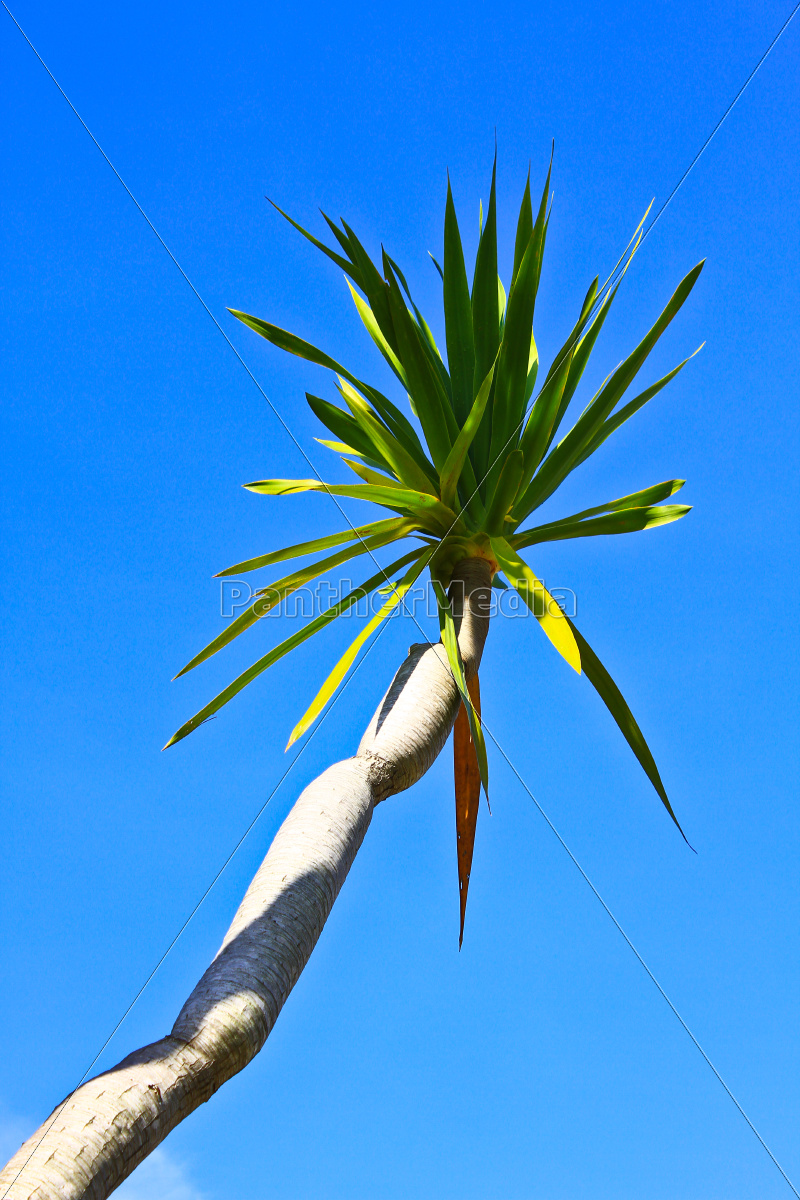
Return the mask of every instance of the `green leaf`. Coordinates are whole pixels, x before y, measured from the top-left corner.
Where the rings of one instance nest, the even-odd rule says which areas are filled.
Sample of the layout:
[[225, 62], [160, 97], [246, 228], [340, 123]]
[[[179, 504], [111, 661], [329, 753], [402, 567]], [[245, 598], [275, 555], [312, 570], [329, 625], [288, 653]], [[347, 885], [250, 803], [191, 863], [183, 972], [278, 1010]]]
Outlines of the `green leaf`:
[[314, 438], [315, 441], [341, 456], [344, 455], [357, 458], [366, 465], [380, 471], [385, 471], [389, 470], [388, 465], [378, 461], [373, 457], [364, 453], [360, 453], [352, 447], [344, 443], [327, 440], [328, 439]]
[[532, 233], [535, 244], [539, 246], [538, 255], [538, 263], [535, 289], [537, 292], [540, 278], [549, 221], [549, 217], [547, 213], [547, 204], [550, 187], [554, 148], [553, 144], [547, 175], [541, 198], [536, 220]]
[[700, 347], [666, 375], [632, 400], [611, 417], [606, 420], [589, 443], [586, 449], [575, 465], [579, 465], [594, 453], [605, 440], [618, 428], [667, 385], [699, 351], [705, 343], [702, 343]]
[[391, 272], [395, 275], [409, 302], [417, 313], [407, 281], [400, 267], [388, 254], [382, 245], [382, 261], [385, 275], [388, 279], [388, 273], [386, 269], [387, 264], [391, 268]]
[[257, 592], [257, 599], [178, 673], [175, 678], [182, 676], [209, 658], [249, 628], [292, 593], [312, 580], [356, 557], [373, 551], [409, 535], [417, 528], [413, 522], [401, 521], [400, 525], [376, 535], [358, 541], [335, 554], [311, 564]]
[[500, 317], [501, 336], [502, 341], [502, 331], [506, 313], [507, 301], [507, 295], [499, 273], [497, 277], [498, 299], [498, 309]]
[[568, 341], [553, 363], [540, 393], [532, 408], [520, 443], [524, 458], [523, 478], [526, 484], [530, 481], [544, 455], [561, 402], [571, 366], [572, 353]]
[[[388, 279], [395, 275], [407, 297], [413, 313], [412, 323], [416, 329], [420, 346], [439, 382], [444, 410], [453, 435], [457, 430], [455, 419], [452, 413], [452, 394], [450, 377], [446, 368], [432, 332], [424, 317], [414, 302], [402, 272], [398, 266], [384, 250], [383, 255], [384, 271]], [[413, 412], [418, 416], [413, 398], [410, 394], [409, 401]]]
[[376, 389], [357, 385], [372, 404], [387, 427], [433, 482], [437, 482], [437, 475], [434, 467], [427, 457], [415, 430], [403, 413]]
[[461, 524], [455, 514], [438, 500], [431, 496], [411, 489], [392, 486], [388, 480], [384, 486], [367, 484], [357, 485], [332, 485], [316, 479], [294, 480], [277, 479], [258, 481], [244, 485], [247, 490], [266, 495], [287, 495], [310, 491], [326, 492], [332, 495], [364, 500], [392, 508], [401, 507], [419, 519], [420, 525], [429, 529], [433, 526], [433, 533], [442, 534]]
[[520, 427], [525, 408], [525, 390], [528, 376], [531, 345], [531, 332], [534, 310], [538, 272], [539, 248], [536, 237], [532, 235], [511, 289], [502, 343], [498, 361], [493, 409], [489, 480], [487, 490], [491, 491], [502, 464], [503, 456], [507, 447], [515, 448], [519, 439]]
[[291, 333], [251, 315], [230, 309], [231, 313], [256, 332], [277, 347], [315, 364], [331, 370], [349, 381], [371, 401], [384, 421], [397, 438], [405, 444], [409, 452], [421, 455], [423, 460], [425, 456], [416, 433], [410, 423], [390, 401], [378, 391], [360, 380], [334, 359], [310, 343]]
[[359, 273], [350, 262], [332, 250], [300, 225], [268, 197], [266, 197], [268, 201], [276, 210], [282, 216], [311, 243], [351, 277], [361, 287]]
[[472, 408], [474, 392], [475, 356], [470, 295], [461, 239], [448, 175], [447, 199], [445, 208], [443, 295], [447, 350], [451, 379], [454, 411], [458, 425], [462, 426]]
[[526, 407], [533, 393], [538, 373], [539, 359], [538, 350], [533, 333], [531, 333], [530, 345], [528, 361], [528, 367], [525, 390], [525, 400], [524, 402]]
[[496, 486], [487, 510], [484, 527], [490, 537], [502, 536], [505, 518], [515, 499], [522, 477], [524, 465], [524, 458], [521, 450], [514, 450], [507, 457], [504, 463]]
[[336, 665], [313, 700], [311, 704], [293, 730], [287, 744], [287, 749], [313, 724], [340, 685], [356, 658], [359, 651], [379, 625], [392, 613], [427, 564], [433, 553], [431, 549], [421, 551], [401, 583], [397, 586], [376, 615], [354, 641]]
[[547, 498], [579, 462], [598, 432], [641, 367], [658, 340], [689, 295], [703, 267], [702, 261], [683, 279], [649, 332], [636, 348], [612, 374], [571, 430], [547, 458], [515, 509], [515, 516], [519, 521]]
[[501, 538], [491, 538], [492, 551], [499, 566], [535, 616], [547, 637], [562, 656], [577, 673], [581, 674], [581, 657], [570, 623], [542, 583], [533, 573], [508, 542]]
[[382, 461], [379, 451], [354, 419], [350, 415], [329, 402], [310, 393], [306, 393], [306, 399], [313, 412], [326, 427], [346, 444], [363, 456], [375, 459], [382, 468], [388, 469], [389, 464]]
[[651, 201], [622, 253], [599, 291], [601, 295], [606, 289], [627, 257], [627, 261], [621, 273], [620, 278], [626, 273], [628, 267], [642, 240], [643, 234], [643, 226], [655, 200]]
[[[616, 292], [615, 288], [605, 299], [591, 321], [589, 327], [574, 347], [570, 362], [569, 371], [544, 453], [548, 450], [560, 426], [567, 409], [581, 379], [596, 341]], [[576, 328], [580, 330], [591, 314], [596, 297], [599, 279], [595, 277], [587, 292], [579, 321]]]
[[[641, 228], [652, 206], [651, 202], [624, 251], [602, 287], [598, 289], [599, 277], [595, 278], [590, 285], [583, 304], [576, 330], [582, 329], [586, 321], [591, 318], [589, 327], [574, 348], [571, 366], [559, 409], [551, 433], [551, 441], [554, 436], [576, 389], [611, 305], [641, 240]], [[624, 266], [613, 287], [605, 297], [596, 313], [592, 314], [597, 297], [603, 294], [623, 261]], [[575, 330], [566, 345], [574, 340]], [[557, 363], [565, 351], [561, 350]]]
[[[480, 238], [476, 260], [471, 301], [475, 363], [472, 394], [476, 394], [497, 355], [500, 344], [500, 316], [498, 304], [497, 273], [496, 182], [496, 160], [495, 156], [488, 210]], [[487, 470], [491, 437], [491, 408], [487, 408], [481, 427], [473, 442], [472, 455], [478, 478], [482, 480]]]
[[595, 688], [611, 714], [663, 803], [685, 840], [685, 836], [672, 808], [653, 757], [641, 731], [619, 689], [599, 659], [569, 618], [565, 618], [571, 628], [577, 642], [585, 675]]
[[[576, 388], [583, 366], [578, 373], [572, 372], [575, 353], [582, 352], [581, 334], [590, 316], [596, 290], [595, 280], [587, 292], [578, 320], [552, 363], [542, 389], [531, 411], [521, 439], [521, 446], [525, 454], [524, 480], [527, 487], [550, 444], [571, 397], [571, 393], [567, 394], [568, 388]], [[601, 309], [599, 316], [601, 326], [607, 310]]]
[[595, 432], [613, 410], [644, 363], [657, 342], [689, 296], [704, 266], [704, 260], [699, 263], [685, 276], [650, 330], [636, 348], [611, 376], [597, 397], [589, 406], [565, 441], [585, 442], [587, 431]]
[[442, 501], [450, 507], [455, 505], [456, 491], [471, 443], [480, 425], [491, 391], [495, 366], [494, 362], [487, 376], [482, 383], [470, 412], [443, 467], [440, 477]]
[[524, 536], [511, 539], [518, 549], [542, 542], [592, 536], [627, 533], [653, 528], [679, 519], [691, 511], [691, 506], [670, 505], [633, 508], [583, 521], [563, 521], [541, 526], [526, 532]]
[[419, 330], [412, 320], [390, 266], [389, 269], [389, 300], [398, 346], [398, 355], [407, 375], [409, 386], [433, 461], [437, 471], [441, 469], [451, 448], [445, 410], [449, 405], [440, 381], [421, 342]]
[[227, 309], [231, 314], [279, 349], [343, 375], [359, 387], [359, 382], [342, 365], [312, 344], [283, 329], [249, 314], [232, 309]]
[[437, 600], [441, 640], [445, 648], [452, 673], [469, 721], [470, 730], [478, 761], [482, 785], [488, 801], [488, 762], [480, 719], [470, 696], [456, 634], [452, 610], [447, 596], [439, 579], [434, 579], [433, 584]]
[[452, 401], [450, 377], [432, 332], [422, 313], [417, 309], [416, 305], [412, 305], [414, 311], [416, 323], [421, 335], [421, 341], [424, 347], [428, 350], [431, 361], [438, 374], [443, 388], [451, 405]]
[[442, 280], [444, 283], [444, 272], [441, 266], [435, 257], [428, 251], [430, 257]]
[[394, 373], [407, 390], [408, 386], [405, 372], [399, 360], [383, 334], [372, 310], [348, 281], [348, 286], [362, 322], [385, 359]]
[[[450, 378], [444, 365], [442, 357], [432, 332], [423, 315], [413, 300], [408, 284], [402, 271], [398, 265], [388, 254], [384, 249], [382, 253], [384, 268], [387, 278], [391, 272], [395, 275], [405, 293], [414, 315], [414, 320], [420, 335], [420, 341], [430, 360], [439, 375], [445, 390], [449, 396], [450, 386]], [[387, 263], [390, 271], [386, 270]]]
[[221, 578], [244, 573], [272, 565], [278, 562], [300, 557], [327, 549], [333, 546], [396, 530], [405, 524], [403, 518], [390, 518], [287, 547], [277, 551], [250, 559], [230, 567], [216, 574], [213, 578]]
[[529, 239], [513, 281], [502, 333], [502, 342], [496, 375], [495, 395], [492, 410], [492, 424], [486, 493], [493, 491], [507, 449], [518, 446], [528, 397], [527, 387], [531, 361], [532, 327], [546, 232], [546, 206], [550, 182], [549, 169], [536, 220], [532, 227]]
[[[579, 521], [600, 514], [634, 508], [639, 508], [657, 504], [677, 493], [685, 485], [685, 480], [674, 479], [665, 481], [625, 496], [568, 516], [552, 523], [553, 526]], [[514, 536], [513, 543], [517, 545], [517, 538], [530, 531], [522, 531]]]
[[353, 263], [353, 268], [360, 278], [359, 286], [363, 286], [363, 280], [357, 264], [354, 260], [353, 252], [353, 248], [346, 233], [320, 208], [320, 212], [322, 216], [336, 240], [344, 251], [349, 260]]
[[402, 491], [407, 490], [407, 485], [394, 478], [378, 472], [370, 468], [361, 461], [345, 458], [343, 460], [350, 469], [365, 482], [380, 487], [387, 487]]
[[530, 166], [529, 168], [526, 183], [518, 219], [515, 241], [514, 259], [512, 275], [512, 287], [533, 232], [533, 222], [530, 183]]
[[343, 220], [342, 225], [346, 232], [354, 260], [357, 264], [363, 280], [362, 288], [374, 313], [380, 328], [393, 350], [397, 353], [398, 349], [394, 334], [385, 282], [361, 243], [351, 228]]
[[598, 275], [591, 283], [587, 291], [581, 311], [581, 320], [585, 320], [589, 318], [596, 300], [598, 292], [599, 280]]
[[344, 380], [340, 379], [340, 390], [354, 418], [378, 452], [377, 458], [388, 463], [394, 472], [407, 486], [433, 495], [437, 494], [435, 486], [404, 447], [386, 428], [377, 418], [361, 395]]
[[238, 677], [175, 733], [164, 748], [174, 745], [211, 717], [231, 699], [261, 673], [316, 633], [363, 598], [368, 595], [394, 571], [406, 565], [420, 555], [420, 548], [416, 548], [379, 572], [266, 654]]
[[[414, 428], [398, 409], [376, 389], [362, 382], [341, 364], [310, 343], [280, 328], [251, 315], [230, 309], [231, 313], [261, 336], [277, 347], [315, 364], [326, 368], [345, 378], [368, 398], [395, 437], [402, 443], [423, 469], [428, 469], [435, 480], [433, 469], [427, 460]], [[339, 436], [338, 430], [332, 430]]]

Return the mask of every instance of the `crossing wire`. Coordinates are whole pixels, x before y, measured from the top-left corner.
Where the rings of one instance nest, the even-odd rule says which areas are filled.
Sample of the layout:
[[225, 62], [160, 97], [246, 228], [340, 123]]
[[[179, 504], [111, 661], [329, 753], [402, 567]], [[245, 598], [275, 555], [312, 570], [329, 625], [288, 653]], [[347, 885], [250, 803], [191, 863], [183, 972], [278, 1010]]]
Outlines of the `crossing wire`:
[[[0, 0], [2, 6], [141, 215], [287, 434], [323, 484], [316, 468], [232, 341], [70, 99], [4, 0]], [[484, 726], [506, 762], [650, 979], [659, 992], [794, 1195], [800, 1200], [800, 1194], [671, 1000], [504, 750], [484, 722]], [[780, 39], [800, 8], [800, 0], [795, 5], [642, 235], [640, 245], [647, 238]], [[300, 757], [302, 750], [297, 754], [160, 959], [82, 1077], [80, 1085], [128, 1015], [254, 826], [272, 797]], [[328, 491], [329, 496], [352, 529], [352, 525], [335, 496]], [[4, 1194], [3, 1200], [19, 1177], [20, 1172]], [[47, 1134], [46, 1129], [33, 1154]], [[375, 638], [367, 652], [378, 642]]]

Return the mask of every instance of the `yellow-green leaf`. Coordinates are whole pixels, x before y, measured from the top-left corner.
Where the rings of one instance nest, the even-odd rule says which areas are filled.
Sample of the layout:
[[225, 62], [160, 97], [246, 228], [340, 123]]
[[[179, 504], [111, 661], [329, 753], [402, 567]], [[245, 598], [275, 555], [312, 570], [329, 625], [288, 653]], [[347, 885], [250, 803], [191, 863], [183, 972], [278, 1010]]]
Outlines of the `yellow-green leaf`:
[[304, 626], [258, 660], [181, 727], [165, 745], [164, 749], [177, 743], [214, 715], [232, 698], [259, 675], [284, 656], [315, 634], [374, 590], [390, 574], [418, 557], [420, 548], [416, 548], [373, 576], [334, 605]]
[[457, 488], [469, 448], [481, 423], [491, 390], [496, 362], [496, 358], [479, 390], [468, 416], [443, 466], [440, 478], [442, 502], [452, 508], [455, 504]]
[[415, 523], [401, 519], [399, 523], [377, 535], [359, 540], [334, 554], [307, 566], [257, 592], [254, 602], [181, 670], [175, 678], [179, 677], [205, 661], [253, 625], [292, 593], [323, 574], [362, 554], [371, 552], [409, 535], [416, 529]]
[[[337, 545], [380, 534], [395, 529], [399, 529], [404, 523], [404, 518], [388, 518], [388, 519], [371, 523], [334, 534], [295, 545], [236, 564], [216, 574], [213, 578], [222, 578], [255, 570], [278, 562], [311, 554]], [[350, 453], [355, 453], [347, 447], [342, 447]]]
[[389, 463], [394, 472], [407, 486], [426, 493], [435, 495], [436, 491], [434, 485], [408, 452], [371, 410], [365, 399], [344, 379], [339, 377], [340, 390], [355, 420], [379, 452], [377, 457]]
[[378, 627], [394, 610], [432, 557], [434, 549], [424, 551], [411, 567], [402, 581], [393, 591], [379, 611], [357, 637], [330, 673], [309, 707], [291, 733], [286, 749], [303, 735], [320, 714], [342, 682], [345, 676], [354, 662], [360, 649]]
[[404, 387], [408, 390], [408, 385], [405, 370], [383, 334], [371, 308], [363, 299], [347, 280], [348, 286], [360, 317], [364, 325], [383, 356]]
[[573, 631], [579, 645], [586, 676], [597, 691], [651, 782], [665, 807], [684, 838], [689, 844], [672, 808], [652, 754], [641, 731], [619, 689], [600, 660], [569, 618], [565, 618]]
[[287, 495], [310, 491], [326, 492], [335, 496], [343, 496], [372, 502], [385, 507], [407, 509], [410, 513], [435, 526], [435, 532], [443, 534], [461, 525], [455, 513], [432, 496], [399, 486], [395, 487], [388, 478], [383, 486], [370, 484], [334, 485], [316, 479], [294, 480], [275, 479], [258, 481], [243, 486], [247, 489], [260, 494], [273, 495]]
[[681, 505], [657, 505], [644, 507], [635, 507], [580, 521], [560, 521], [534, 528], [511, 540], [517, 549], [544, 542], [594, 536], [622, 534], [654, 528], [680, 519], [691, 511], [691, 506]]
[[551, 642], [561, 655], [577, 673], [581, 674], [581, 661], [580, 652], [570, 624], [556, 602], [527, 565], [504, 539], [494, 537], [491, 541], [492, 550], [500, 568], [531, 610]]

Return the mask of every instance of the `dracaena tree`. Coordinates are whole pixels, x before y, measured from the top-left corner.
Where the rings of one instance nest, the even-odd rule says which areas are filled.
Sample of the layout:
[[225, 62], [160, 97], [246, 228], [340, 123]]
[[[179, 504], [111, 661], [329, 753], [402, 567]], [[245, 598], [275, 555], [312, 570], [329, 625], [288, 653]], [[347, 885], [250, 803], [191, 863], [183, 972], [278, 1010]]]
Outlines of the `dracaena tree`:
[[[253, 315], [230, 311], [271, 344], [331, 371], [340, 403], [308, 393], [307, 402], [333, 439], [317, 439], [343, 459], [357, 481], [267, 479], [244, 485], [258, 495], [283, 496], [305, 491], [328, 493], [347, 522], [339, 497], [365, 500], [394, 515], [249, 559], [219, 573], [224, 576], [259, 570], [287, 561], [334, 551], [258, 590], [255, 601], [179, 673], [191, 670], [243, 633], [293, 592], [356, 557], [371, 558], [370, 577], [261, 657], [173, 735], [168, 746], [187, 736], [268, 668], [370, 595], [373, 615], [335, 666], [290, 734], [290, 744], [308, 730], [345, 679], [360, 650], [427, 570], [439, 610], [440, 642], [412, 645], [353, 756], [331, 767], [305, 789], [279, 831], [215, 958], [187, 1001], [169, 1035], [135, 1053], [73, 1093], [26, 1143], [0, 1176], [7, 1200], [107, 1196], [180, 1121], [258, 1053], [309, 957], [379, 802], [417, 782], [438, 755], [453, 726], [461, 941], [481, 784], [488, 794], [488, 764], [480, 717], [478, 669], [488, 629], [492, 586], [515, 588], [559, 654], [595, 687], [677, 826], [654, 759], [621, 693], [585, 639], [539, 581], [522, 553], [543, 542], [641, 531], [676, 520], [690, 509], [665, 503], [684, 483], [675, 478], [537, 526], [533, 515], [570, 474], [679, 373], [687, 359], [624, 404], [622, 400], [656, 343], [690, 293], [703, 263], [689, 271], [640, 343], [603, 383], [566, 434], [561, 431], [598, 336], [640, 239], [643, 221], [605, 285], [592, 281], [567, 340], [542, 373], [532, 326], [548, 226], [550, 171], [535, 215], [528, 178], [519, 212], [508, 296], [498, 274], [494, 172], [470, 287], [453, 199], [448, 182], [441, 267], [446, 348], [438, 347], [398, 265], [384, 251], [377, 265], [347, 223], [325, 219], [337, 246], [332, 249], [286, 215], [293, 226], [344, 271], [360, 319], [400, 385], [408, 412], [315, 346]], [[380, 567], [375, 552], [403, 542], [400, 557]]]

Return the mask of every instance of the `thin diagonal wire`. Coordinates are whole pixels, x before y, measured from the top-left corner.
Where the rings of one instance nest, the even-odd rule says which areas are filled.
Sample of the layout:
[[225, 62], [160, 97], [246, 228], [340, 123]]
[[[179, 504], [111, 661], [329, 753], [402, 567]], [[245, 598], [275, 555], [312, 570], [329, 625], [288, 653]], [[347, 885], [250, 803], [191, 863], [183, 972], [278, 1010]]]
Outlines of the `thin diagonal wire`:
[[74, 1088], [57, 1108], [46, 1128], [4, 1193], [1, 1200], [5, 1199], [40, 1147], [58, 1118], [87, 1077], [117, 1033], [221, 877], [263, 814], [269, 804], [345, 691], [384, 632], [389, 622], [384, 621], [377, 635], [370, 643], [312, 731], [308, 740], [304, 742], [223, 863], [157, 962], [88, 1066]]
[[658, 211], [652, 222], [643, 235], [642, 242], [645, 240], [691, 172], [698, 161], [720, 129], [723, 124], [797, 13], [800, 8], [800, 0], [796, 4], [762, 55], [689, 165]]
[[580, 874], [653, 984], [656, 988], [736, 1108], [795, 1196], [800, 1200], [800, 1194], [708, 1055], [606, 902], [554, 824], [492, 732], [483, 720], [483, 725], [505, 761]]
[[345, 522], [356, 535], [356, 540], [360, 541], [387, 583], [391, 580], [349, 518], [339, 502], [319, 473], [313, 462], [263, 388], [227, 333], [186, 272], [92, 132], [4, 0], [0, 0], [3, 7], [64, 99], [163, 248], [263, 398], [330, 498], [336, 506]]
[[[800, 9], [799, 0], [735, 95], [714, 127], [635, 245], [630, 257], [641, 247], [728, 117]], [[590, 329], [608, 293], [626, 269], [623, 255], [599, 292], [581, 329]], [[513, 441], [520, 433], [536, 402], [533, 398], [521, 420], [488, 468], [486, 474], [470, 496], [468, 503], [473, 499], [482, 484]], [[552, 375], [577, 345], [583, 336], [582, 332], [563, 348], [561, 358], [553, 363], [548, 374]]]
[[[294, 444], [308, 464], [352, 531], [356, 532], [355, 527], [282, 416], [272, 402], [238, 350], [104, 150], [4, 0], [0, 0], [2, 5], [48, 75], [178, 270]], [[677, 192], [771, 52], [800, 8], [799, 0], [699, 150], [634, 248], [634, 252], [650, 233]], [[601, 289], [582, 328], [590, 327], [618, 273], [625, 270], [623, 255]], [[490, 466], [470, 498], [471, 500], [510, 444], [519, 434], [534, 404], [535, 399]], [[388, 576], [367, 547], [361, 535], [356, 536], [388, 582]], [[578, 334], [571, 345], [564, 348], [561, 361], [577, 344], [580, 339]], [[450, 534], [457, 522], [457, 518], [446, 533]], [[422, 633], [422, 628], [411, 611], [412, 617]]]
[[[1, 0], [2, 5], [48, 75], [166, 252], [290, 438], [305, 459], [351, 529], [355, 532], [354, 526], [305, 451], [223, 328], [90, 129], [5, 2]], [[660, 219], [666, 209], [780, 39], [800, 7], [799, 0], [786, 19], [667, 198], [634, 248], [634, 252], [644, 241]], [[590, 327], [618, 271], [624, 273], [624, 254], [601, 289], [582, 328]], [[534, 404], [535, 400], [489, 467], [470, 498], [477, 494], [479, 488], [511, 443], [519, 434]], [[581, 335], [577, 335], [572, 345], [564, 348], [562, 359], [578, 344]], [[371, 550], [366, 550], [388, 582], [388, 577], [374, 557]], [[447, 533], [451, 532], [457, 522], [454, 521]], [[422, 628], [414, 616], [415, 622], [422, 633]], [[364, 539], [358, 534], [358, 538], [364, 545]]]
[[[327, 493], [334, 502], [349, 526], [355, 533], [355, 528], [349, 520], [337, 499], [329, 490], [327, 484], [322, 480], [313, 463], [281, 415], [273, 404], [239, 352], [174, 255], [99, 143], [53, 74], [8, 7], [4, 0], [0, 1], [25, 40], [93, 142], [165, 250], [239, 361], [288, 435], [307, 462]], [[487, 726], [487, 730], [503, 756], [541, 813], [607, 913], [644, 969], [663, 997], [740, 1113], [792, 1191], [800, 1200], [800, 1196], [763, 1139], [700, 1045], [667, 995], [613, 915], [603, 899], [541, 807]], [[800, 8], [799, 0], [751, 72], [694, 158], [657, 213], [650, 225], [645, 231], [637, 245], [641, 244], [652, 230], [681, 186], [721, 127], [724, 122], [771, 52]], [[590, 313], [584, 328], [590, 323], [601, 303], [602, 292], [610, 287], [617, 271], [623, 269], [621, 259], [595, 301], [594, 312]], [[519, 425], [487, 471], [487, 475], [522, 427], [528, 414], [526, 413]], [[418, 627], [423, 631], [412, 610], [411, 615]], [[389, 581], [387, 573], [379, 566], [385, 578]], [[300, 757], [300, 751], [291, 765]], [[369, 549], [370, 557], [377, 563]], [[370, 643], [373, 647], [377, 639]], [[363, 543], [363, 537], [357, 536]], [[216, 878], [211, 886], [215, 886]], [[576, 337], [575, 344], [580, 340]]]

